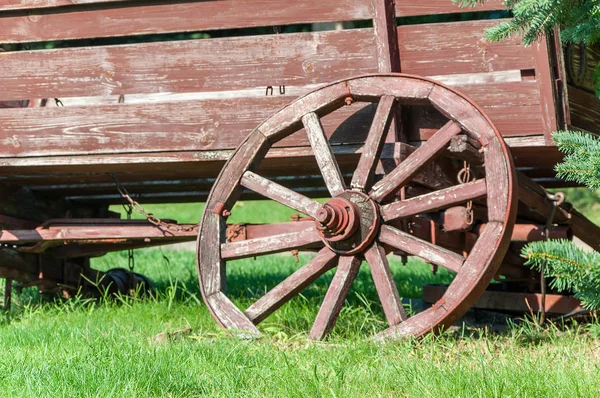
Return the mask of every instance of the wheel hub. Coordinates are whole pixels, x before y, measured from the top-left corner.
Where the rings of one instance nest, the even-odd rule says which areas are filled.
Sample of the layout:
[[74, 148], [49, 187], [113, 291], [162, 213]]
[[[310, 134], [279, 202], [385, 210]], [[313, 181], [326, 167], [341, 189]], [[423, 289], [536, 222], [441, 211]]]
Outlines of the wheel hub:
[[363, 193], [354, 191], [346, 191], [323, 204], [316, 217], [317, 228], [322, 237], [324, 243], [333, 251], [340, 254], [350, 255], [362, 252], [371, 244], [375, 237], [380, 223], [379, 211], [376, 203]]

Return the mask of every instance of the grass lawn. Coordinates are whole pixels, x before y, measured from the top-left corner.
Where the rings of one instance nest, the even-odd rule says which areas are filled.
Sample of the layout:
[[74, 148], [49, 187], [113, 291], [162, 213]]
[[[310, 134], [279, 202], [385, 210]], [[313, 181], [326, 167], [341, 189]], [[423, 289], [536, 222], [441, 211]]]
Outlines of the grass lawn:
[[[369, 337], [385, 327], [384, 318], [367, 269], [362, 268], [336, 326], [328, 341], [320, 343], [309, 341], [306, 337], [332, 274], [328, 274], [262, 323], [263, 339], [248, 341], [228, 337], [218, 327], [202, 304], [196, 279], [194, 252], [187, 250], [163, 248], [136, 251], [136, 270], [149, 276], [156, 282], [158, 294], [156, 298], [108, 300], [97, 302], [75, 299], [58, 303], [42, 303], [34, 293], [27, 291], [16, 297], [12, 312], [4, 317], [0, 326], [0, 396], [15, 397], [27, 396], [172, 397], [202, 396], [324, 396], [343, 397], [366, 396], [532, 396], [598, 396], [600, 386], [600, 324], [583, 325], [571, 324], [540, 328], [529, 322], [511, 324], [505, 333], [495, 334], [484, 328], [459, 327], [439, 337], [383, 343], [372, 342]], [[306, 261], [311, 254], [302, 254], [298, 265], [291, 255], [282, 254], [256, 259], [240, 260], [228, 266], [230, 294], [242, 308]], [[402, 296], [418, 305], [421, 284], [451, 281], [450, 273], [441, 271], [434, 277], [426, 264], [412, 260], [404, 267], [397, 258], [389, 257]], [[277, 207], [266, 208], [255, 202], [246, 202], [234, 208], [232, 222], [288, 221], [293, 211]], [[201, 205], [149, 206], [160, 218], [175, 218], [182, 222], [198, 222]], [[104, 270], [115, 267], [126, 267], [127, 259], [123, 253], [114, 253], [94, 260], [93, 266]], [[190, 328], [191, 332], [172, 333]]]

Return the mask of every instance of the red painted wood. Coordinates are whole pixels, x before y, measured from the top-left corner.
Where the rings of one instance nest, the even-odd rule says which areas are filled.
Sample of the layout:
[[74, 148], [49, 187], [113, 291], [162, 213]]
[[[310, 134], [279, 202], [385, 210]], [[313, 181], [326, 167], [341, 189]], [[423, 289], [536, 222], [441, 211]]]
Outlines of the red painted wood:
[[101, 7], [86, 7], [82, 6], [45, 10], [34, 10], [27, 12], [13, 12], [1, 14], [3, 22], [0, 28], [0, 35], [5, 43], [60, 40], [96, 37], [105, 37], [216, 30], [249, 27], [274, 26], [291, 24], [371, 19], [371, 12], [368, 0], [351, 0], [341, 3], [332, 1], [312, 2], [297, 0], [283, 2], [274, 7], [271, 1], [255, 0], [238, 1], [232, 0], [218, 1], [172, 2], [157, 2], [142, 4], [130, 1], [129, 6], [105, 4]]
[[315, 157], [320, 169], [326, 185], [332, 197], [338, 195], [344, 191], [346, 187], [341, 171], [333, 153], [322, 125], [318, 117], [315, 113], [311, 112], [302, 117], [302, 121], [305, 129]]
[[485, 196], [487, 192], [485, 179], [481, 179], [469, 183], [458, 185], [412, 198], [386, 205], [381, 208], [381, 216], [386, 221], [390, 221], [401, 218], [406, 218], [421, 214], [435, 211], [441, 209], [464, 203], [470, 200], [475, 200]]
[[232, 304], [225, 294], [221, 292], [217, 292], [205, 298], [207, 305], [210, 309], [219, 319], [223, 327], [234, 332], [229, 332], [236, 336], [244, 338], [251, 338], [260, 336], [260, 332], [258, 330], [239, 309]]
[[[430, 0], [426, 3], [413, 0], [408, 1], [396, 2], [395, 6], [399, 16], [408, 16], [423, 15], [439, 13], [444, 14], [456, 12], [466, 13], [471, 11], [500, 10], [504, 10], [504, 4], [500, 1], [494, 0], [488, 1], [484, 4], [471, 8], [461, 8], [451, 3], [449, 4], [442, 0]], [[5, 0], [0, 6], [0, 11], [23, 9], [37, 9], [66, 6], [110, 3], [117, 2], [125, 4], [136, 0]], [[258, 0], [255, 4], [261, 4]], [[170, 3], [175, 3], [178, 1], [173, 1]]]
[[327, 333], [333, 329], [350, 288], [358, 273], [362, 261], [358, 257], [352, 256], [343, 256], [339, 258], [338, 267], [320, 308], [312, 328], [309, 334], [309, 338], [317, 340], [323, 339]]
[[319, 203], [280, 185], [264, 178], [248, 170], [243, 176], [240, 182], [243, 186], [279, 203], [283, 204], [302, 213], [314, 218], [321, 207]]
[[358, 165], [355, 170], [351, 184], [352, 188], [364, 190], [370, 188], [374, 173], [378, 163], [386, 136], [394, 115], [394, 108], [395, 98], [391, 96], [387, 96], [381, 98], [365, 143], [363, 149]]
[[395, 0], [371, 0], [373, 8], [373, 23], [378, 62], [378, 71], [384, 73], [389, 72], [393, 72], [397, 73], [401, 72], [400, 65], [398, 42], [398, 37], [396, 29], [396, 13], [394, 8], [395, 4]]
[[402, 304], [402, 301], [400, 297], [387, 260], [385, 250], [375, 242], [365, 253], [365, 258], [369, 265], [373, 280], [389, 326], [395, 325], [407, 319], [407, 316]]
[[221, 257], [226, 260], [231, 260], [270, 254], [302, 248], [321, 241], [321, 237], [316, 230], [314, 223], [308, 223], [307, 227], [301, 231], [281, 234], [235, 242], [221, 244]]
[[462, 13], [474, 11], [492, 11], [505, 10], [504, 2], [499, 0], [491, 0], [472, 8], [461, 8], [452, 2], [448, 2], [444, 0], [433, 0], [421, 1], [415, 0], [403, 1], [397, 0], [395, 6], [398, 17], [415, 16], [422, 15], [441, 14]]
[[416, 256], [428, 262], [445, 268], [455, 272], [460, 272], [465, 260], [462, 256], [441, 247], [437, 246], [408, 234], [393, 227], [382, 225], [379, 240], [383, 243], [409, 254]]
[[[309, 91], [303, 86], [326, 83], [359, 74], [377, 72], [377, 62], [372, 29], [221, 38], [153, 43], [132, 44], [113, 46], [79, 47], [39, 51], [21, 51], [4, 53], [0, 69], [4, 89], [0, 93], [0, 100], [12, 99], [113, 96], [116, 105], [118, 95], [125, 95], [124, 103], [131, 101], [128, 95], [155, 94], [153, 101], [168, 100], [167, 95], [174, 93], [189, 93], [210, 92], [223, 98], [242, 97], [264, 97], [267, 85], [275, 86], [274, 96], [279, 96], [278, 85], [286, 85], [286, 102]], [[245, 90], [241, 92], [223, 93], [237, 90]]]
[[254, 323], [257, 324], [298, 294], [322, 275], [334, 267], [337, 263], [338, 256], [327, 248], [324, 248], [310, 261], [284, 280], [254, 303], [245, 311], [246, 316]]
[[[236, 148], [253, 129], [272, 112], [282, 107], [289, 99], [264, 97], [241, 99], [182, 102], [167, 102], [155, 104], [123, 105], [88, 107], [45, 108], [0, 110], [0, 125], [4, 126], [0, 133], [0, 142], [4, 145], [0, 157], [30, 157], [70, 155], [105, 154], [178, 151], [213, 151]], [[363, 143], [362, 135], [356, 133], [356, 126], [346, 126], [341, 130], [335, 131], [346, 118], [358, 110], [350, 107], [321, 120], [329, 136], [336, 132], [332, 143]], [[280, 144], [287, 146], [309, 146], [307, 137], [295, 136]], [[229, 112], [233, 106], [237, 109], [236, 113]], [[214, 152], [213, 157], [221, 158]]]
[[373, 186], [369, 196], [379, 202], [383, 201], [390, 195], [397, 191], [413, 177], [426, 162], [433, 158], [448, 146], [451, 138], [461, 132], [461, 128], [457, 123], [450, 121], [441, 129], [428, 141], [400, 163], [393, 171], [388, 174], [380, 181]]
[[[243, 2], [232, 0], [185, 2], [164, 2], [141, 3], [128, 0], [89, 0], [51, 0], [35, 2], [10, 0], [0, 6], [0, 14], [3, 20], [0, 33], [6, 43], [57, 40], [180, 32], [203, 31], [249, 27], [272, 26], [303, 23], [367, 20], [373, 17], [370, 0], [351, 0], [340, 3], [335, 1], [308, 2], [300, 0], [287, 1], [274, 8], [271, 2], [262, 0], [247, 0]], [[444, 0], [422, 2], [411, 0], [396, 2], [396, 16], [410, 16], [464, 12], [470, 12]], [[472, 10], [494, 10], [503, 9], [500, 1], [494, 0]]]
[[[520, 39], [516, 36], [498, 43], [490, 43], [483, 37], [485, 29], [495, 26], [503, 20], [486, 20], [398, 26], [401, 69], [403, 73], [414, 74], [426, 76], [492, 72], [512, 70], [534, 69], [536, 64], [534, 48], [524, 47]], [[433, 62], [423, 62], [429, 60]]]
[[571, 124], [574, 127], [588, 131], [593, 132], [599, 131], [600, 119], [600, 101], [597, 96], [577, 88], [570, 86], [568, 88], [568, 94]]

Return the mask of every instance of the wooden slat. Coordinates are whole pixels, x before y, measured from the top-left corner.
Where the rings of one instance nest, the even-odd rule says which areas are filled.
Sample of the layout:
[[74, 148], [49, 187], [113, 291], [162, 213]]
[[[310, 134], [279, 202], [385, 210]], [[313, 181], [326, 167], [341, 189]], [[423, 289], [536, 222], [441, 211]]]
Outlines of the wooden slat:
[[498, 43], [490, 43], [483, 38], [485, 29], [494, 26], [504, 20], [491, 20], [398, 26], [401, 67], [403, 73], [415, 74], [425, 76], [500, 71], [504, 70], [529, 69], [535, 66], [534, 51], [533, 47], [523, 47], [520, 39], [513, 37]]
[[[269, 116], [289, 102], [287, 98], [275, 98], [262, 97], [230, 100], [175, 102], [152, 104], [57, 108], [11, 109], [0, 110], [0, 145], [0, 158], [15, 157], [129, 153], [138, 152], [185, 151], [189, 150], [204, 151], [235, 149], [251, 131]], [[323, 119], [324, 127], [330, 137], [333, 133], [332, 142], [362, 142], [364, 134], [358, 134], [355, 125], [336, 131], [340, 124], [358, 108], [347, 107]], [[287, 146], [310, 145], [303, 134], [297, 134], [281, 142]], [[370, 120], [364, 128], [366, 134]]]
[[[0, 33], [5, 42], [27, 42], [164, 33], [200, 31], [307, 23], [364, 20], [373, 18], [370, 0], [324, 1], [314, 1], [292, 0], [279, 3], [274, 8], [272, 2], [261, 0], [246, 0], [242, 2], [233, 0], [187, 2], [183, 1], [166, 3], [158, 1], [137, 2], [132, 0], [28, 0], [22, 1], [8, 0], [0, 6], [0, 14], [3, 18]], [[472, 9], [461, 9], [450, 1], [443, 0], [411, 1], [396, 1], [396, 14], [400, 17], [503, 9], [502, 3], [497, 0], [491, 1]]]
[[[245, 90], [247, 93], [224, 93], [223, 98], [245, 95], [265, 96], [267, 86], [274, 86], [274, 95], [279, 96], [278, 85], [286, 85], [286, 96], [296, 96], [304, 94], [297, 87], [334, 81], [345, 77], [378, 71], [372, 29], [289, 34], [181, 41], [114, 46], [90, 47], [3, 53], [0, 68], [2, 87], [0, 100], [44, 98], [111, 96], [151, 93], [188, 93]], [[159, 95], [155, 100], [163, 99]]]
[[463, 13], [477, 11], [497, 11], [506, 9], [502, 1], [498, 0], [493, 0], [487, 1], [483, 4], [479, 4], [473, 8], [462, 8], [458, 6], [451, 1], [441, 0], [427, 0], [425, 1], [413, 0], [407, 1], [396, 1], [396, 12], [398, 17], [417, 16], [423, 15], [440, 14]]
[[0, 6], [0, 11], [32, 9], [37, 9], [67, 6], [93, 4], [123, 2], [125, 0], [4, 0]]
[[[461, 8], [451, 2], [443, 0], [429, 0], [426, 2], [416, 0], [396, 1], [396, 11], [398, 17], [405, 16], [411, 16], [435, 14], [444, 14], [460, 12], [481, 11], [492, 11], [505, 9], [503, 2], [496, 0], [487, 1], [485, 4], [472, 8]], [[79, 5], [99, 4], [108, 3], [130, 3], [136, 0], [5, 0], [0, 6], [0, 11], [27, 9], [38, 9]]]
[[27, 11], [13, 11], [0, 14], [2, 21], [0, 28], [0, 35], [5, 43], [44, 41], [166, 33], [216, 30], [237, 28], [271, 26], [305, 23], [371, 19], [370, 0], [347, 0], [342, 3], [335, 1], [314, 1], [292, 0], [278, 3], [275, 7], [273, 2], [261, 0], [246, 0], [242, 1], [230, 0], [220, 1], [212, 1], [150, 2], [125, 1], [114, 5], [108, 4], [93, 6], [83, 5], [53, 9], [42, 9]]
[[[242, 141], [244, 137], [265, 119], [292, 100], [287, 97], [260, 97], [225, 100], [216, 100], [85, 107], [0, 109], [0, 144], [0, 158], [35, 156], [50, 156], [140, 152], [183, 151], [210, 151], [235, 149]], [[504, 136], [540, 134], [539, 103], [535, 103], [535, 88], [528, 84], [519, 85], [509, 85], [497, 84], [468, 87], [466, 91], [472, 94], [472, 98], [481, 105]], [[355, 113], [355, 107], [345, 107], [322, 119], [325, 131], [331, 136], [332, 143], [362, 143], [371, 124], [372, 112], [361, 112], [356, 114], [354, 122], [338, 129], [344, 120]], [[282, 146], [308, 145], [307, 140], [299, 133], [281, 142]], [[437, 128], [432, 127], [409, 133], [410, 139], [428, 139]], [[525, 86], [532, 87], [531, 91], [516, 90], [511, 98], [512, 89]], [[502, 105], [502, 95], [506, 95], [507, 103]], [[419, 124], [418, 120], [411, 119], [412, 124]], [[215, 154], [212, 158], [226, 159]]]
[[[115, 46], [107, 46], [3, 53], [0, 65], [3, 89], [0, 93], [0, 100], [39, 98], [101, 96], [154, 93], [215, 92], [256, 89], [255, 95], [264, 95], [266, 85], [280, 85], [295, 86], [329, 82], [353, 75], [376, 72], [378, 68], [372, 28], [347, 31], [289, 34], [170, 42]], [[451, 84], [461, 86], [473, 85], [474, 73], [498, 74], [503, 71], [512, 71], [518, 75], [520, 70], [535, 68], [534, 49], [522, 47], [518, 39], [513, 39], [491, 44], [483, 41], [483, 31], [498, 22], [492, 21], [465, 22], [402, 26], [398, 28], [402, 69], [404, 73], [435, 77], [443, 81], [446, 74], [453, 77]], [[290, 87], [286, 89], [286, 95], [301, 95]]]
[[594, 95], [585, 91], [568, 85], [568, 96], [571, 121], [572, 126], [588, 131], [596, 133], [600, 130], [600, 99]]

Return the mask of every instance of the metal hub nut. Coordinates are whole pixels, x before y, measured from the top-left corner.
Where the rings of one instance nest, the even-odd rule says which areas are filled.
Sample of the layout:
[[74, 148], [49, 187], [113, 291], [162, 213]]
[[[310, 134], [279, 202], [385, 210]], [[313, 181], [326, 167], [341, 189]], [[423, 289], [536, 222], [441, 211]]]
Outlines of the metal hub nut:
[[359, 225], [359, 211], [356, 205], [350, 201], [343, 198], [336, 197], [332, 199], [323, 205], [317, 214], [316, 219], [318, 223], [317, 227], [324, 238], [330, 241], [339, 241], [347, 238], [355, 232]]

